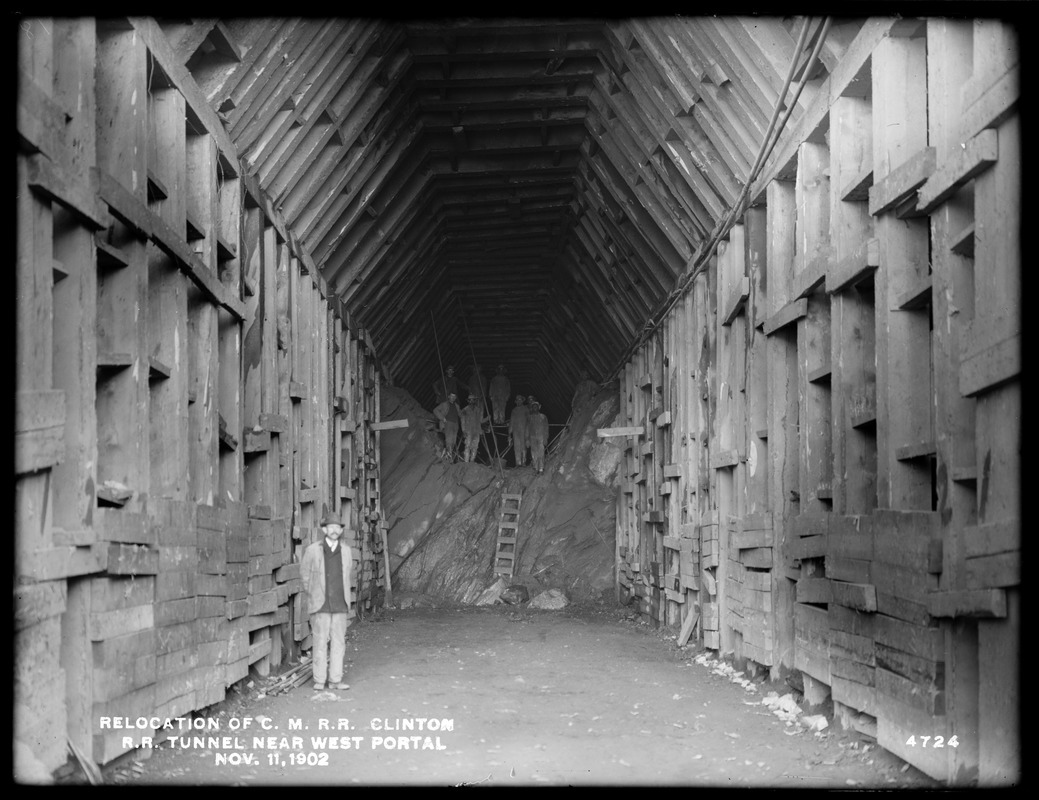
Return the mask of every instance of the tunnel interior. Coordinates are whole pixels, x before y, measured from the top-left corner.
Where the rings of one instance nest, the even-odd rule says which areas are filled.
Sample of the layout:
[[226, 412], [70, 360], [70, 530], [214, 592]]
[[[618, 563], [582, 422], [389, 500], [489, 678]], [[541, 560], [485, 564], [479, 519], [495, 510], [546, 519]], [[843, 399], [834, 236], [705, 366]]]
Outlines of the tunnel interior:
[[[472, 607], [522, 588], [560, 603], [608, 603], [636, 625], [790, 685], [833, 718], [939, 781], [1000, 784], [1020, 774], [1021, 480], [1023, 109], [1018, 21], [993, 17], [730, 16], [598, 18], [107, 17], [20, 18], [17, 33], [14, 503], [15, 751], [26, 776], [114, 763], [142, 747], [98, 720], [153, 720], [210, 713], [250, 679], [268, 680], [315, 648], [303, 558], [324, 540], [325, 521], [343, 522], [345, 600], [355, 622], [380, 621], [430, 598]], [[515, 395], [537, 397], [550, 425], [545, 464], [532, 441], [529, 464], [509, 453], [509, 427], [499, 419], [475, 464], [444, 448], [434, 386], [452, 365], [465, 396], [475, 367], [489, 380], [502, 365]], [[916, 747], [921, 732], [970, 742], [959, 750]]]
[[[254, 174], [350, 313], [368, 329], [391, 378], [421, 402], [433, 405], [431, 385], [449, 363], [466, 382], [475, 362], [487, 378], [504, 364], [516, 393], [537, 396], [551, 421], [565, 421], [574, 385], [583, 369], [596, 381], [609, 379], [644, 322], [660, 305], [746, 181], [790, 63], [801, 61], [802, 71], [822, 29], [823, 20], [726, 18], [690, 22], [515, 19], [422, 21], [229, 20], [222, 23], [247, 58], [228, 67], [216, 26], [187, 62], [222, 119], [248, 171]], [[801, 109], [862, 24], [849, 18], [829, 27], [815, 65], [798, 103]], [[177, 42], [178, 23], [162, 21], [163, 29]]]

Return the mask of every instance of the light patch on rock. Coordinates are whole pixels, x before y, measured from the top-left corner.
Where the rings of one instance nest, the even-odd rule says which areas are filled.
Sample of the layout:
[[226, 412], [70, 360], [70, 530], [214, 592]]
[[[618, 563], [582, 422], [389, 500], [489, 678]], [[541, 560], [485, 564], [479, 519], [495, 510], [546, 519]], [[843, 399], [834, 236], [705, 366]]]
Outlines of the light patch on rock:
[[571, 604], [563, 591], [556, 589], [548, 589], [535, 596], [528, 605], [528, 608], [544, 610], [559, 610]]

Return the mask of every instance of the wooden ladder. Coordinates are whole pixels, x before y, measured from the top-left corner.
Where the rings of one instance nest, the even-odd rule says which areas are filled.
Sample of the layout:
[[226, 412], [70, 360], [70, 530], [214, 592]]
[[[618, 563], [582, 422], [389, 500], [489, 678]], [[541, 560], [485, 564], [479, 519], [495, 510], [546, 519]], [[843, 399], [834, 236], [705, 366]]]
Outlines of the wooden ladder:
[[512, 577], [514, 568], [519, 517], [522, 494], [503, 493], [495, 558], [494, 574]]

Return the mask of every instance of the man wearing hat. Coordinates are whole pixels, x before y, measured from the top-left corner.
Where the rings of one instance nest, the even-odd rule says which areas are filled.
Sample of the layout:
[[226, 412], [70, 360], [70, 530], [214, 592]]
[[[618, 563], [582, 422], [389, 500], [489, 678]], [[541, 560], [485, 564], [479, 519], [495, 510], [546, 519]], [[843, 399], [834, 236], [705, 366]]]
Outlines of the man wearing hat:
[[493, 410], [494, 424], [505, 424], [505, 411], [511, 390], [511, 383], [506, 374], [505, 365], [498, 364], [497, 373], [490, 381], [489, 394]]
[[513, 447], [515, 464], [518, 467], [523, 467], [526, 462], [526, 455], [528, 444], [527, 433], [529, 409], [525, 404], [525, 397], [518, 394], [515, 399], [515, 404], [510, 416], [509, 427], [509, 439]]
[[349, 689], [343, 679], [346, 631], [349, 624], [352, 559], [351, 547], [340, 541], [345, 529], [339, 517], [327, 512], [320, 521], [323, 536], [304, 550], [300, 573], [311, 621], [313, 640], [313, 664], [314, 686], [315, 690], [324, 690], [327, 678], [330, 689]]
[[455, 458], [461, 410], [457, 404], [457, 396], [454, 392], [450, 392], [445, 400], [434, 409], [434, 414], [439, 421], [439, 426], [444, 436], [445, 449], [453, 462]]

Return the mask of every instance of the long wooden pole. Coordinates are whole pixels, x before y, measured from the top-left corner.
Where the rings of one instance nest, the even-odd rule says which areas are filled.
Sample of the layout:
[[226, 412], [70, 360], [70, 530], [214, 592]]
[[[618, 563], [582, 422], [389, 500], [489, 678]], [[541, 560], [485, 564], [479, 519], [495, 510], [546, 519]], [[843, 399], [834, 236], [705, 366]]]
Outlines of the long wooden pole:
[[[469, 345], [473, 361], [473, 368], [478, 372], [479, 365], [476, 359], [475, 352], [469, 334], [466, 317], [460, 299], [456, 296], [460, 309], [460, 312], [465, 330], [466, 338]], [[504, 478], [501, 455], [498, 450], [496, 436], [494, 436], [494, 451], [500, 475]], [[481, 384], [481, 398], [483, 413], [489, 417], [490, 415], [487, 403], [486, 393]], [[486, 435], [483, 431], [481, 422], [481, 437], [489, 455], [491, 451], [487, 444]]]

